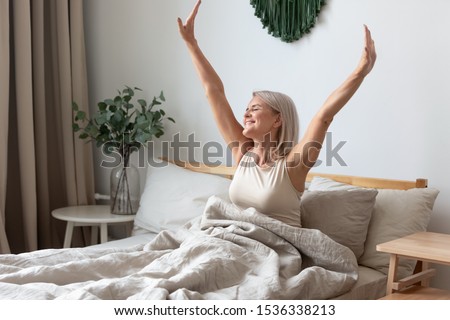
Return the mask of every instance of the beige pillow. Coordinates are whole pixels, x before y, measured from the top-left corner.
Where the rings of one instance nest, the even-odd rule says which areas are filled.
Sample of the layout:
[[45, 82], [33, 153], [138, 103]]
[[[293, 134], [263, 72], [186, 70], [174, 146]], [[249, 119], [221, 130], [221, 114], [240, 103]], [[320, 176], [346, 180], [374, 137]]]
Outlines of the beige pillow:
[[[407, 235], [426, 230], [430, 219], [435, 200], [440, 191], [434, 188], [415, 188], [406, 190], [379, 189], [377, 194], [374, 208], [369, 226], [363, 255], [358, 260], [359, 264], [375, 269], [387, 274], [389, 266], [389, 254], [376, 251], [376, 245], [382, 243], [406, 236]], [[309, 190], [321, 190], [354, 189], [358, 187], [348, 185], [324, 178], [314, 178], [309, 186]], [[416, 261], [412, 260], [400, 259], [398, 270], [399, 277], [405, 277], [411, 274], [415, 265]]]
[[351, 249], [358, 259], [364, 252], [364, 244], [366, 239], [368, 227], [373, 209], [377, 190], [363, 189], [356, 190], [314, 191], [307, 191], [303, 194], [301, 202], [301, 221], [302, 227], [320, 230], [335, 241]]
[[[387, 189], [379, 190], [369, 228], [366, 242], [365, 251], [359, 260], [360, 264], [373, 268], [387, 274], [389, 267], [389, 254], [376, 251], [376, 245], [382, 243], [406, 236], [417, 232], [426, 231], [431, 215], [435, 200], [439, 191], [433, 188], [416, 188], [408, 190], [393, 190]], [[399, 263], [398, 272], [399, 277], [402, 278], [412, 274], [416, 261], [412, 260], [401, 259]]]

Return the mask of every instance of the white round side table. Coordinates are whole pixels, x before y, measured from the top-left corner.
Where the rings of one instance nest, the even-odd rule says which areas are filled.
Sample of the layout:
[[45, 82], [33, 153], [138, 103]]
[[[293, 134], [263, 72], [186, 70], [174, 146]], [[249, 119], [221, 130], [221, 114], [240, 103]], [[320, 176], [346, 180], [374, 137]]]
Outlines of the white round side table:
[[52, 211], [52, 216], [57, 219], [67, 221], [64, 243], [64, 248], [70, 248], [72, 240], [73, 228], [77, 226], [92, 226], [91, 237], [91, 243], [93, 244], [97, 243], [98, 233], [97, 227], [100, 227], [100, 242], [103, 243], [107, 242], [108, 238], [108, 224], [119, 223], [125, 223], [134, 221], [135, 215], [118, 215], [110, 213], [110, 206], [106, 205], [89, 205], [85, 206], [73, 206], [56, 209]]

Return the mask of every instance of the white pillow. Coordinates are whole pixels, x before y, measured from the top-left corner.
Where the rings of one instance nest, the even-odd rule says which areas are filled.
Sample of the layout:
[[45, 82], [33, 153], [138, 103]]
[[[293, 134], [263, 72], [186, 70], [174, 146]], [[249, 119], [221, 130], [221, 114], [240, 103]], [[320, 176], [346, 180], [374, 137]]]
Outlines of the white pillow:
[[308, 190], [313, 191], [319, 191], [340, 190], [348, 190], [363, 189], [360, 187], [356, 186], [332, 180], [332, 179], [320, 177], [321, 176], [315, 176], [311, 181]]
[[161, 167], [148, 167], [147, 172], [146, 183], [142, 194], [138, 211], [134, 222], [135, 226], [157, 233], [163, 230], [175, 230], [194, 218], [202, 214], [209, 196], [215, 195], [229, 202], [228, 191], [231, 180], [226, 178], [209, 174], [194, 172], [177, 166], [171, 163], [164, 163], [165, 165]]
[[[368, 229], [367, 237], [363, 254], [357, 262], [362, 265], [375, 269], [387, 274], [389, 267], [389, 254], [376, 251], [376, 245], [382, 243], [406, 236], [407, 235], [426, 230], [430, 219], [435, 200], [440, 191], [434, 188], [414, 188], [407, 190], [379, 189], [376, 199], [374, 208]], [[348, 185], [325, 178], [315, 178], [311, 182], [309, 190], [346, 190], [358, 188], [354, 186]], [[410, 275], [413, 271], [416, 262], [412, 260], [400, 259], [398, 270], [398, 274], [401, 278]]]

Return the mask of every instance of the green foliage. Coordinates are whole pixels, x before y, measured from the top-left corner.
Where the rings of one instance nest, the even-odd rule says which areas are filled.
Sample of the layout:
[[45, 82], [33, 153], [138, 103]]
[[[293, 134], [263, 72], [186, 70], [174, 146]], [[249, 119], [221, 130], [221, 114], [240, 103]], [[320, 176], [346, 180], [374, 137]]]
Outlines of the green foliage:
[[163, 123], [166, 119], [171, 122], [175, 123], [174, 119], [166, 116], [165, 112], [159, 107], [166, 101], [162, 90], [159, 97], [154, 97], [149, 105], [145, 99], [138, 99], [136, 106], [133, 102], [135, 98], [135, 91], [143, 91], [136, 87], [133, 89], [125, 85], [125, 89], [118, 91], [118, 95], [111, 99], [106, 99], [98, 103], [98, 109], [92, 118], [88, 118], [84, 111], [79, 110], [77, 103], [73, 101], [72, 108], [74, 117], [73, 126], [73, 131], [79, 133], [79, 139], [89, 139], [96, 142], [97, 147], [103, 147], [105, 152], [108, 154], [114, 151], [119, 152], [122, 156], [127, 155], [143, 146], [154, 137], [158, 138], [164, 134], [164, 128]]

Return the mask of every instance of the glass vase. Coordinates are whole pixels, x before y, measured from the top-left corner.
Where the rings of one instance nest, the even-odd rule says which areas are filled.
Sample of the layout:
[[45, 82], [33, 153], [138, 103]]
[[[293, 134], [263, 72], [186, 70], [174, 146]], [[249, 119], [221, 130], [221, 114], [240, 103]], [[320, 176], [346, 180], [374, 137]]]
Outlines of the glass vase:
[[110, 189], [111, 213], [115, 214], [128, 215], [136, 214], [139, 206], [140, 196], [140, 188], [139, 173], [136, 167], [132, 165], [124, 165], [122, 164], [112, 169], [110, 177]]

